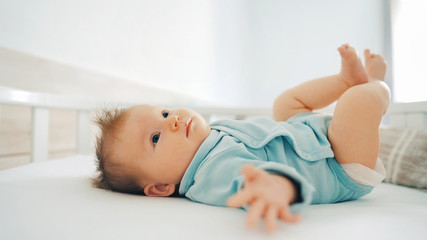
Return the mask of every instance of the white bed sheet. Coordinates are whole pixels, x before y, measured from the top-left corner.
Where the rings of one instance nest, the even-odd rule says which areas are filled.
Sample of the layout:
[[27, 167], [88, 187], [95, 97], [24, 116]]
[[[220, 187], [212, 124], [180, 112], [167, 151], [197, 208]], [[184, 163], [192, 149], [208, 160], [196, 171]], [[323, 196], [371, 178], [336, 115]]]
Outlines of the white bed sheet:
[[92, 156], [77, 156], [51, 161], [31, 164], [26, 166], [0, 171], [0, 239], [213, 239], [427, 239], [427, 193], [403, 187], [387, 184], [381, 184], [370, 194], [356, 201], [325, 205], [310, 205], [303, 212], [303, 221], [294, 225], [282, 223], [274, 234], [267, 234], [261, 226], [254, 229], [247, 229], [244, 224], [246, 215], [243, 210], [218, 207], [195, 203], [183, 198], [154, 198], [125, 194], [115, 193], [91, 187], [89, 178], [93, 175], [95, 167]]

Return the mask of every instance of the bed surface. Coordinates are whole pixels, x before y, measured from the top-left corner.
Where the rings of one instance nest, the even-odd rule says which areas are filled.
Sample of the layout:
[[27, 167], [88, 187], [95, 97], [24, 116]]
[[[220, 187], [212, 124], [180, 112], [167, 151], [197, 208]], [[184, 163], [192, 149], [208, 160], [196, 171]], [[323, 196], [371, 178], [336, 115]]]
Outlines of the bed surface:
[[116, 193], [91, 187], [90, 179], [93, 175], [95, 169], [93, 157], [89, 155], [77, 155], [72, 157], [51, 161], [30, 164], [22, 167], [0, 171], [0, 239], [182, 239], [395, 239], [427, 239], [427, 193], [404, 187], [382, 183], [370, 194], [356, 201], [333, 204], [308, 206], [302, 213], [303, 221], [295, 225], [281, 223], [274, 234], [266, 234], [261, 226], [254, 229], [247, 229], [244, 224], [246, 213], [242, 210], [210, 206], [192, 202], [183, 198], [151, 198], [140, 196]]

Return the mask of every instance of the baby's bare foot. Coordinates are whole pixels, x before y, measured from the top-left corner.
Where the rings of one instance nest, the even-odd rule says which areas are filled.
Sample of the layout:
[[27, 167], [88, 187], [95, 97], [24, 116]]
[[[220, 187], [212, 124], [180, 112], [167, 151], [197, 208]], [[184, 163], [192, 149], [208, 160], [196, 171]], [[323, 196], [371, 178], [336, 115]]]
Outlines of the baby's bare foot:
[[338, 50], [342, 58], [342, 66], [341, 71], [339, 75], [339, 79], [343, 81], [350, 87], [360, 84], [367, 83], [368, 81], [368, 77], [355, 49], [347, 44], [345, 44], [338, 48]]
[[364, 50], [365, 60], [366, 70], [368, 77], [369, 81], [376, 80], [380, 80], [384, 81], [386, 69], [386, 63], [382, 56], [377, 54], [372, 54], [369, 49]]

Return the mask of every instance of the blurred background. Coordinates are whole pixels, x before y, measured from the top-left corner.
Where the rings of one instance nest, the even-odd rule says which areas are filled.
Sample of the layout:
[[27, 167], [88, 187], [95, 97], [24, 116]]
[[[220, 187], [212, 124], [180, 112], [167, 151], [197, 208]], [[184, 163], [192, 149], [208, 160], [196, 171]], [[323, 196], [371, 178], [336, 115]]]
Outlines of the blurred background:
[[32, 90], [65, 94], [88, 94], [104, 98], [113, 97], [124, 101], [128, 99], [142, 101], [167, 99], [168, 95], [181, 97], [185, 104], [196, 104], [201, 101], [230, 106], [269, 107], [280, 92], [304, 81], [318, 77], [337, 73], [340, 68], [340, 59], [336, 48], [343, 43], [350, 43], [362, 52], [366, 47], [385, 56], [389, 65], [387, 80], [393, 91], [393, 100], [402, 102], [427, 100], [425, 92], [426, 72], [427, 32], [426, 1], [420, 0], [302, 0], [298, 1], [290, 0], [160, 0], [0, 0], [0, 85]]

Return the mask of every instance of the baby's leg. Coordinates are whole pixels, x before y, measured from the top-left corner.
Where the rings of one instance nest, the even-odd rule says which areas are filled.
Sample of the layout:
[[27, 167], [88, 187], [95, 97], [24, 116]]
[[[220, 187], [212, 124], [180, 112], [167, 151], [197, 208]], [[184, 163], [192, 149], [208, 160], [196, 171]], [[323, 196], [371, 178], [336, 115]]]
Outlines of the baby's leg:
[[276, 121], [284, 121], [297, 114], [307, 112], [326, 107], [337, 100], [341, 95], [351, 87], [357, 85], [369, 82], [368, 77], [354, 49], [347, 44], [344, 44], [337, 49], [343, 57], [342, 60], [342, 68], [339, 74], [319, 78], [303, 83], [285, 91], [280, 95], [276, 99], [273, 106], [273, 116]]
[[[337, 161], [342, 164], [353, 163], [359, 163], [374, 170], [379, 150], [379, 127], [382, 117], [388, 108], [390, 96], [389, 90], [387, 86], [384, 82], [384, 78], [386, 65], [383, 59], [380, 55], [372, 54], [367, 50], [365, 51], [366, 67], [369, 82], [364, 84], [357, 85], [348, 89], [339, 99], [328, 131], [328, 136]], [[348, 64], [354, 64], [354, 61], [344, 61], [348, 58], [358, 58], [356, 52], [350, 48], [340, 50], [343, 61], [343, 69], [358, 69]]]

